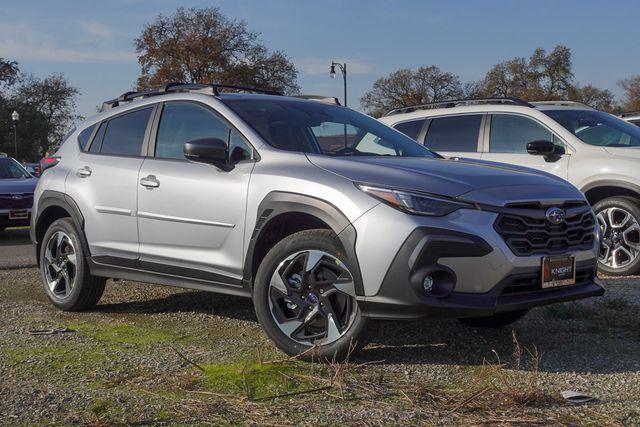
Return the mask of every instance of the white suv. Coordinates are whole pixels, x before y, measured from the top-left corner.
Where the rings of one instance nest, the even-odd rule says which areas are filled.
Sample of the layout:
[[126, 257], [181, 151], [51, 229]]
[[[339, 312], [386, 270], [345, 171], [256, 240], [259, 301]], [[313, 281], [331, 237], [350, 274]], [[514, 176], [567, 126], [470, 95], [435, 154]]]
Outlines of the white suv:
[[607, 273], [618, 275], [634, 274], [640, 272], [640, 128], [614, 116], [575, 102], [553, 101], [529, 103], [515, 98], [490, 98], [484, 99], [450, 101], [404, 108], [390, 111], [380, 120], [445, 156], [470, 158], [521, 165], [548, 172], [566, 179], [584, 193], [594, 209], [602, 229], [602, 244], [599, 257], [600, 269]]
[[637, 126], [640, 126], [640, 111], [634, 111], [636, 112], [632, 112], [622, 113], [620, 116], [623, 120], [633, 124]]

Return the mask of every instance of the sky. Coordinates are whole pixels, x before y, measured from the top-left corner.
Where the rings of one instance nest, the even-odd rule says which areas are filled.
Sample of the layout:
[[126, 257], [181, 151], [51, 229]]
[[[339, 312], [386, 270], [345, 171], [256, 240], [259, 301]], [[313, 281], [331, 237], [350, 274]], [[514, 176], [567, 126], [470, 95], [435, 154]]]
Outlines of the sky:
[[260, 33], [260, 39], [271, 49], [284, 51], [297, 66], [302, 93], [342, 97], [342, 79], [329, 79], [328, 70], [331, 59], [348, 64], [348, 105], [360, 109], [359, 100], [376, 79], [400, 68], [415, 68], [434, 64], [459, 76], [464, 81], [481, 79], [493, 64], [518, 56], [529, 56], [537, 46], [550, 51], [558, 44], [565, 44], [572, 49], [575, 77], [578, 82], [609, 89], [619, 96], [618, 80], [640, 73], [640, 1], [537, 0], [533, 1], [486, 0], [482, 1], [423, 1], [377, 0], [362, 1], [252, 0], [191, 1], [149, 0], [92, 0], [18, 1], [0, 0], [0, 57], [17, 61], [21, 70], [42, 77], [55, 72], [63, 73], [72, 85], [79, 89], [78, 112], [86, 117], [93, 114], [97, 105], [133, 88], [140, 71], [132, 41], [141, 34], [143, 27], [160, 14], [170, 14], [179, 7], [218, 7], [228, 18], [245, 20], [249, 28]]

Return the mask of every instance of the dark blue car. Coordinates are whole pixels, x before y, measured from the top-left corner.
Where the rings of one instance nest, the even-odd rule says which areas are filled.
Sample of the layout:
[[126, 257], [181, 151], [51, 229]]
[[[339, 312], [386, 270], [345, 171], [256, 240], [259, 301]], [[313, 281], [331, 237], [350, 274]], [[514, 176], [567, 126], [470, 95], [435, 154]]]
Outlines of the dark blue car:
[[16, 161], [9, 157], [0, 157], [0, 231], [8, 227], [28, 226], [30, 223], [31, 212], [33, 201], [33, 196], [38, 180]]

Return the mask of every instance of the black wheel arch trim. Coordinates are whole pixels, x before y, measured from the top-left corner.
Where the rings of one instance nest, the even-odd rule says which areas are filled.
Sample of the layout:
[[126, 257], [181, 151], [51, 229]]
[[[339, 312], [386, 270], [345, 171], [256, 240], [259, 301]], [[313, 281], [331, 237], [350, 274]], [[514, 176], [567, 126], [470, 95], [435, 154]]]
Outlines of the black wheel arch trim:
[[68, 212], [78, 231], [79, 231], [81, 243], [83, 247], [83, 251], [86, 255], [90, 255], [88, 244], [84, 232], [84, 218], [76, 202], [69, 196], [64, 193], [52, 190], [45, 190], [38, 200], [37, 207], [37, 211], [32, 216], [32, 223], [30, 229], [30, 239], [36, 250], [36, 259], [38, 267], [40, 266], [39, 251], [41, 242], [38, 242], [37, 235], [37, 228], [43, 213], [46, 209], [53, 207], [59, 207]]
[[355, 247], [357, 237], [355, 228], [343, 213], [335, 206], [324, 200], [311, 196], [298, 193], [274, 191], [266, 195], [259, 205], [257, 211], [257, 220], [253, 230], [245, 258], [243, 280], [248, 286], [252, 286], [255, 273], [253, 269], [253, 261], [256, 244], [260, 238], [266, 225], [280, 214], [293, 212], [297, 212], [312, 215], [327, 224], [336, 234], [344, 247], [345, 253], [354, 268], [355, 289], [357, 295], [364, 295], [364, 289]]
[[619, 187], [626, 190], [632, 191], [640, 195], [640, 186], [627, 181], [617, 180], [597, 180], [599, 181], [594, 181], [587, 184], [580, 189], [581, 192], [586, 195], [587, 192], [596, 188], [603, 187]]

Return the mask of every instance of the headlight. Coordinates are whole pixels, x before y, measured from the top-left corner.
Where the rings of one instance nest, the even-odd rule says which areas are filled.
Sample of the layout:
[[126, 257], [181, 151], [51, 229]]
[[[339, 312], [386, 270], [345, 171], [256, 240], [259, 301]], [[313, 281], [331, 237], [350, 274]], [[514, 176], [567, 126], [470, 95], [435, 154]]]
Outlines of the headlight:
[[359, 189], [389, 205], [402, 211], [412, 214], [432, 216], [443, 216], [463, 208], [474, 208], [471, 204], [460, 202], [434, 196], [410, 192], [370, 186], [361, 184], [357, 184]]

